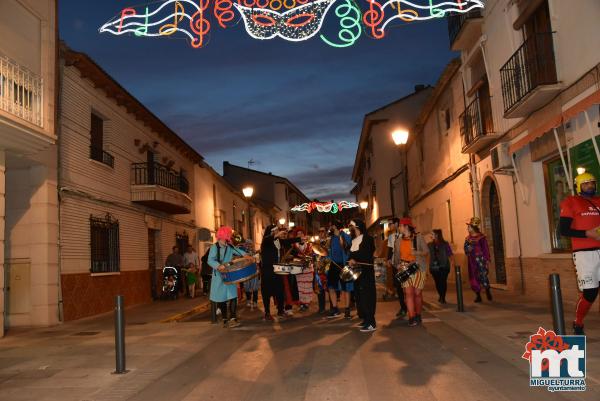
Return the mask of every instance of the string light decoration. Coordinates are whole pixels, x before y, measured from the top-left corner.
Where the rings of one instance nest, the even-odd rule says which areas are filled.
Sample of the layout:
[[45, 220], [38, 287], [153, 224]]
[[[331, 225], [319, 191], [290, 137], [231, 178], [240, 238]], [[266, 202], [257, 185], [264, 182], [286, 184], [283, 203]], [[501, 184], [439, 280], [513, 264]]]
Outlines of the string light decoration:
[[484, 0], [314, 0], [165, 0], [153, 10], [148, 6], [136, 8], [132, 7], [125, 8], [115, 17], [99, 28], [100, 33], [108, 33], [119, 36], [129, 34], [138, 37], [169, 37], [178, 33], [188, 38], [192, 47], [199, 48], [204, 46], [213, 27], [225, 29], [236, 23], [236, 12], [239, 14], [248, 35], [254, 39], [267, 40], [278, 38], [293, 42], [299, 42], [313, 38], [321, 31], [330, 8], [335, 4], [335, 17], [337, 21], [337, 40], [330, 40], [324, 34], [319, 35], [320, 39], [329, 46], [340, 48], [353, 46], [363, 34], [374, 39], [382, 39], [390, 24], [396, 22], [408, 23], [446, 17], [450, 14], [466, 13], [479, 8], [484, 8]]
[[362, 13], [360, 9], [353, 0], [343, 0], [343, 2], [336, 7], [335, 12], [336, 16], [339, 18], [340, 29], [338, 32], [338, 38], [343, 43], [335, 43], [327, 39], [324, 35], [320, 35], [320, 38], [327, 44], [333, 47], [337, 47], [339, 48], [352, 46], [360, 37], [362, 33], [361, 19]]
[[[303, 41], [311, 38], [318, 33], [321, 28], [325, 15], [336, 0], [318, 0], [313, 2], [291, 9], [282, 13], [270, 9], [262, 8], [251, 8], [238, 4], [234, 4], [235, 8], [241, 13], [248, 34], [255, 39], [264, 40], [280, 37], [289, 41]], [[279, 8], [283, 6], [281, 0], [274, 0], [270, 3], [272, 8], [273, 2], [279, 2]]]
[[315, 202], [305, 203], [295, 206], [290, 210], [293, 212], [306, 212], [311, 213], [316, 210], [321, 213], [330, 213], [335, 214], [344, 209], [356, 208], [360, 206], [353, 202], [342, 201], [340, 202]]

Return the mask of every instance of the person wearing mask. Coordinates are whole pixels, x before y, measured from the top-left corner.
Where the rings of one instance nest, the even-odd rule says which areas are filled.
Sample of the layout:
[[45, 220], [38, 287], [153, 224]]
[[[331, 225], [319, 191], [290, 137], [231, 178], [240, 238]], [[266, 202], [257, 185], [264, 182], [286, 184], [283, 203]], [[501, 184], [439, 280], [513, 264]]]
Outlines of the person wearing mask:
[[492, 299], [488, 274], [488, 267], [490, 259], [489, 247], [486, 236], [482, 234], [480, 228], [481, 220], [477, 217], [473, 217], [467, 225], [469, 235], [465, 239], [464, 249], [467, 256], [470, 285], [476, 296], [475, 303], [482, 302], [481, 293], [482, 288], [486, 290], [487, 299], [491, 301]]
[[575, 318], [573, 325], [573, 331], [575, 335], [584, 335], [584, 319], [598, 295], [600, 282], [600, 197], [596, 196], [597, 187], [595, 177], [588, 173], [582, 173], [575, 178], [576, 195], [565, 198], [561, 204], [561, 208], [559, 224], [561, 236], [570, 237], [572, 242], [573, 258], [577, 275], [577, 280], [580, 293], [576, 307]]
[[391, 274], [390, 275], [395, 287], [399, 302], [400, 306], [400, 310], [396, 315], [397, 318], [403, 318], [407, 313], [407, 307], [404, 296], [404, 292], [401, 283], [398, 281], [393, 273], [395, 269], [393, 268], [394, 252], [394, 245], [401, 235], [399, 228], [400, 218], [395, 217], [391, 220], [391, 224], [389, 226], [389, 233], [387, 245], [388, 247], [388, 252], [387, 257], [388, 261], [388, 265], [392, 267], [390, 270]]
[[402, 283], [408, 312], [409, 322], [409, 326], [413, 327], [422, 323], [421, 313], [423, 300], [422, 291], [425, 285], [426, 277], [428, 248], [426, 243], [421, 234], [417, 233], [412, 221], [409, 217], [405, 217], [400, 220], [400, 229], [401, 235], [396, 242], [395, 249], [395, 254], [398, 257], [394, 261], [397, 271], [401, 268], [402, 262], [417, 263], [419, 268], [409, 279]]
[[375, 273], [373, 264], [374, 260], [375, 245], [374, 240], [367, 232], [366, 226], [364, 222], [356, 219], [350, 223], [350, 227], [352, 235], [352, 241], [350, 249], [348, 264], [354, 268], [360, 268], [362, 272], [355, 282], [359, 296], [359, 307], [362, 311], [363, 321], [360, 330], [362, 332], [371, 332], [375, 331], [377, 326], [375, 318], [376, 306], [376, 294]]
[[184, 259], [179, 250], [178, 246], [176, 245], [172, 247], [172, 253], [168, 255], [168, 256], [165, 262], [165, 266], [175, 267], [177, 271], [177, 282], [175, 283], [176, 287], [175, 294], [178, 294], [181, 288], [182, 282], [182, 270], [184, 266]]
[[354, 288], [354, 283], [350, 282], [345, 282], [340, 279], [340, 275], [341, 269], [345, 266], [348, 259], [348, 251], [352, 241], [351, 237], [342, 230], [343, 226], [341, 222], [336, 221], [331, 224], [329, 233], [330, 233], [328, 255], [332, 262], [327, 274], [327, 282], [330, 298], [331, 310], [327, 317], [332, 319], [341, 315], [338, 306], [338, 293], [341, 292], [345, 308], [345, 318], [351, 319], [350, 304], [350, 295]]
[[442, 304], [446, 304], [447, 281], [450, 270], [454, 263], [454, 257], [449, 243], [445, 240], [441, 229], [433, 229], [433, 241], [428, 244], [430, 259], [429, 268], [432, 276], [435, 282], [437, 292], [439, 296], [438, 301]]
[[274, 321], [270, 311], [271, 297], [276, 301], [278, 311], [277, 316], [285, 319], [283, 282], [278, 275], [274, 273], [274, 264], [278, 263], [280, 258], [282, 246], [291, 246], [292, 243], [299, 241], [298, 239], [292, 240], [286, 239], [287, 235], [287, 231], [281, 230], [275, 225], [268, 225], [265, 229], [261, 245], [260, 253], [261, 261], [260, 265], [261, 275], [261, 294], [265, 313], [264, 320], [270, 323]]
[[219, 228], [216, 234], [217, 242], [211, 246], [208, 258], [208, 263], [213, 269], [213, 273], [211, 281], [210, 297], [210, 301], [218, 305], [221, 311], [224, 327], [234, 328], [240, 325], [237, 319], [237, 286], [225, 284], [220, 274], [226, 270], [225, 265], [236, 257], [245, 256], [245, 253], [232, 245], [232, 235], [233, 231], [231, 227], [224, 226]]

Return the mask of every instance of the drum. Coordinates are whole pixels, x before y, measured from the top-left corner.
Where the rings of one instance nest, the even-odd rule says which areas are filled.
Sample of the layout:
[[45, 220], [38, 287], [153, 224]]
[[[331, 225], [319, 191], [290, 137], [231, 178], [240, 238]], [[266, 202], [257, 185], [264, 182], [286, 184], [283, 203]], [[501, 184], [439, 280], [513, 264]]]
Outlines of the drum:
[[345, 266], [342, 270], [340, 274], [340, 278], [344, 281], [346, 282], [351, 281], [358, 279], [358, 278], [362, 272], [361, 268], [355, 267]]
[[409, 279], [415, 273], [420, 270], [420, 268], [418, 264], [414, 262], [410, 263], [404, 262], [402, 262], [401, 266], [401, 270], [395, 274], [395, 278], [399, 283], [403, 283]]
[[226, 271], [221, 273], [223, 282], [228, 285], [232, 285], [249, 280], [259, 274], [257, 266], [252, 257], [243, 257], [241, 258], [237, 258], [226, 264]]
[[304, 269], [304, 265], [294, 264], [274, 264], [274, 273], [276, 274], [285, 275], [294, 274], [294, 275], [302, 273]]

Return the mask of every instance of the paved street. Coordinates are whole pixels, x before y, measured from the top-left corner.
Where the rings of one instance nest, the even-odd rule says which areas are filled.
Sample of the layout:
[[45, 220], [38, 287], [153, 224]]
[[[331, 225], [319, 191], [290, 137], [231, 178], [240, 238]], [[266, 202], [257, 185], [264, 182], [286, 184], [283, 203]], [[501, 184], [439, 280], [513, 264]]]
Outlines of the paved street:
[[[475, 306], [467, 299], [467, 313], [457, 314], [453, 305], [442, 308], [430, 303], [421, 328], [409, 328], [405, 322], [394, 319], [396, 302], [379, 302], [378, 307], [379, 328], [375, 334], [362, 334], [353, 327], [357, 322], [340, 319], [329, 321], [311, 313], [271, 325], [260, 322], [260, 311], [242, 310], [243, 326], [232, 331], [209, 323], [207, 310], [201, 305], [189, 316], [179, 314], [200, 305], [197, 299], [143, 306], [127, 310], [127, 366], [130, 372], [125, 375], [114, 375], [114, 341], [112, 335], [112, 315], [66, 324], [55, 328], [11, 333], [0, 341], [0, 399], [5, 400], [224, 400], [508, 400], [598, 400], [600, 377], [600, 347], [597, 339], [600, 332], [600, 320], [597, 313], [592, 313], [588, 341], [588, 392], [582, 393], [549, 394], [546, 390], [528, 388], [528, 364], [520, 358], [526, 338], [541, 325], [550, 328], [549, 318], [542, 305], [522, 306], [523, 299], [504, 299], [499, 293], [497, 302]], [[180, 322], [163, 323], [169, 317]], [[435, 298], [429, 292], [426, 299]]]

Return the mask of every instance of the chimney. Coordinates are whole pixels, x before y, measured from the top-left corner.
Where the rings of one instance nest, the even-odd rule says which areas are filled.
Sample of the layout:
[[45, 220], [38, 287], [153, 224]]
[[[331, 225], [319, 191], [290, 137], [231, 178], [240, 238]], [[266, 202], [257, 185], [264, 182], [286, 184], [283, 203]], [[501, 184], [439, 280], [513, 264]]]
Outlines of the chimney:
[[414, 88], [415, 93], [423, 90], [426, 88], [426, 85], [422, 84], [417, 84], [419, 85], [415, 85]]

